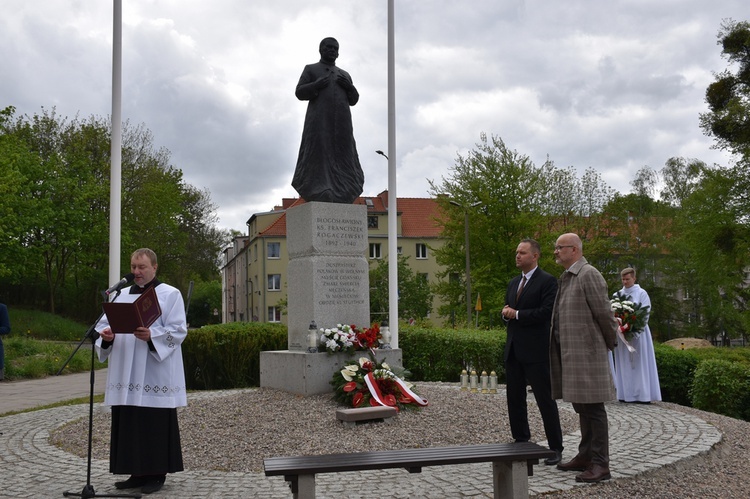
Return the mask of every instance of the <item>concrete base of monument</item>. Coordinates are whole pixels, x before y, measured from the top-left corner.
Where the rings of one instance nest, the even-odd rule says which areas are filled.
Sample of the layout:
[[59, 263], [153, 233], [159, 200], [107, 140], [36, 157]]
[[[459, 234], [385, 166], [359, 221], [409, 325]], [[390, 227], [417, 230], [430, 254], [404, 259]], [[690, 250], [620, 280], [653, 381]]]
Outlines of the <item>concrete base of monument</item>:
[[[305, 396], [331, 392], [333, 388], [330, 382], [334, 373], [342, 368], [348, 361], [357, 360], [361, 357], [370, 357], [367, 351], [359, 351], [348, 354], [309, 353], [302, 351], [281, 350], [283, 351], [265, 351], [260, 353], [260, 387], [265, 388], [271, 388]], [[403, 368], [402, 349], [396, 349], [378, 350], [374, 350], [377, 362], [385, 362], [394, 369], [399, 369]]]

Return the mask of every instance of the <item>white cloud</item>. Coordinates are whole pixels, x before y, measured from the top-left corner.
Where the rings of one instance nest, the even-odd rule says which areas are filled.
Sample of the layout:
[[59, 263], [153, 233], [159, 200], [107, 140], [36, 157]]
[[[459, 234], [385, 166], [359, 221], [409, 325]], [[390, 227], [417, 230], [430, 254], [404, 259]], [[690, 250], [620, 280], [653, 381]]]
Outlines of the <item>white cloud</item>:
[[[587, 1], [534, 0], [451, 2], [444, 0], [424, 0], [417, 2], [396, 2], [396, 70], [398, 196], [427, 196], [428, 181], [448, 174], [457, 154], [473, 148], [482, 132], [501, 136], [508, 146], [540, 163], [548, 156], [559, 166], [595, 167], [612, 186], [628, 192], [632, 174], [645, 164], [657, 169], [671, 156], [686, 156], [726, 164], [728, 160], [697, 127], [706, 87], [726, 65], [715, 42], [721, 19], [746, 17], [746, 3], [739, 0]], [[153, 133], [156, 146], [171, 150], [173, 163], [193, 186], [208, 189], [219, 210], [222, 227], [244, 230], [251, 213], [269, 210], [283, 198], [297, 195], [289, 184], [294, 169], [306, 104], [294, 98], [294, 88], [304, 65], [316, 61], [319, 40], [334, 35], [341, 44], [339, 64], [351, 74], [362, 98], [352, 110], [359, 155], [366, 175], [365, 194], [373, 195], [388, 187], [387, 162], [373, 151], [387, 149], [387, 19], [385, 3], [279, 0], [270, 3], [239, 0], [140, 0], [123, 4], [123, 116], [132, 123], [144, 123]], [[97, 1], [4, 0], [0, 28], [0, 60], [4, 61], [0, 106], [14, 105], [20, 114], [33, 114], [55, 105], [62, 116], [109, 116], [111, 109], [112, 3]]]

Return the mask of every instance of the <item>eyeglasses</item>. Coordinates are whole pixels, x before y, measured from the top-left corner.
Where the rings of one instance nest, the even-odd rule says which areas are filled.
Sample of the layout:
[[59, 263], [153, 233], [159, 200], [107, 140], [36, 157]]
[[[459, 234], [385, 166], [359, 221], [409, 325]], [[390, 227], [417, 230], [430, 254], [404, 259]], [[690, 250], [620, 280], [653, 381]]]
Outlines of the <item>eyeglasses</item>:
[[572, 245], [555, 245], [554, 248], [555, 251], [559, 251], [564, 248], [572, 248], [576, 246]]

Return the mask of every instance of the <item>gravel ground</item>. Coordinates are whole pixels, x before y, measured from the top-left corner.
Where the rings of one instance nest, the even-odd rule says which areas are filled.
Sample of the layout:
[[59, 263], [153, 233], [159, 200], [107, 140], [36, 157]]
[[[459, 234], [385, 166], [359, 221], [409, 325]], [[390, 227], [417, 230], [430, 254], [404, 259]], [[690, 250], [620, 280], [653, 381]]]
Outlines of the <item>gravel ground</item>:
[[[415, 389], [431, 403], [428, 407], [417, 411], [404, 411], [393, 421], [387, 424], [361, 425], [343, 431], [333, 415], [338, 406], [328, 394], [304, 397], [267, 389], [254, 389], [219, 397], [197, 394], [189, 399], [189, 407], [178, 409], [185, 467], [189, 470], [211, 470], [241, 472], [261, 472], [264, 457], [381, 450], [415, 447], [461, 445], [512, 441], [504, 396], [475, 394], [458, 390], [455, 384], [421, 383]], [[629, 479], [621, 479], [598, 484], [595, 489], [584, 487], [549, 495], [557, 497], [606, 497], [610, 498], [653, 497], [704, 497], [741, 498], [750, 497], [750, 423], [672, 404], [665, 404], [668, 408], [692, 414], [716, 426], [724, 435], [724, 439], [710, 455], [695, 458]], [[85, 457], [89, 422], [84, 418], [59, 428], [51, 436], [51, 442], [67, 451]], [[110, 418], [108, 412], [100, 411], [94, 417], [93, 457], [107, 461]], [[543, 426], [535, 405], [529, 411], [532, 441], [544, 441]], [[562, 410], [560, 414], [563, 433], [578, 431], [578, 418], [573, 412]]]

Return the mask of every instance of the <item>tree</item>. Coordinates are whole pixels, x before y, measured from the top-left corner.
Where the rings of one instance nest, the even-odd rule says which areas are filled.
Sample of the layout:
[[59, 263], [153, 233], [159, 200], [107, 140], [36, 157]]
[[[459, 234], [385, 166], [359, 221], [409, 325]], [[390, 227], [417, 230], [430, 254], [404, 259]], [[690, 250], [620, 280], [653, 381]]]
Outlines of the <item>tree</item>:
[[[398, 255], [398, 281], [399, 317], [403, 319], [413, 318], [419, 320], [426, 318], [432, 309], [432, 295], [429, 284], [423, 275], [414, 273], [409, 266], [407, 256]], [[370, 293], [370, 313], [374, 320], [381, 318], [386, 319], [389, 308], [389, 286], [388, 259], [382, 259], [369, 271]]]
[[[86, 120], [61, 118], [52, 109], [33, 116], [15, 116], [15, 110], [10, 106], [0, 112], [0, 191], [10, 195], [0, 197], [0, 214], [8, 214], [0, 224], [0, 287], [12, 292], [15, 304], [41, 308], [88, 320], [100, 310], [101, 294], [108, 277], [109, 218], [110, 124], [96, 116]], [[215, 228], [215, 208], [208, 193], [185, 183], [180, 170], [170, 165], [168, 151], [154, 148], [151, 134], [144, 126], [134, 127], [123, 126], [123, 158], [122, 261], [128, 266], [131, 252], [138, 247], [149, 246], [160, 256], [160, 277], [184, 289], [190, 279], [210, 281], [218, 279], [217, 259], [227, 235]]]
[[689, 305], [689, 315], [680, 318], [682, 328], [692, 335], [709, 335], [715, 338], [723, 331], [733, 337], [747, 334], [750, 323], [747, 306], [748, 300], [745, 278], [747, 269], [750, 264], [750, 231], [741, 205], [735, 202], [735, 189], [740, 180], [737, 176], [745, 174], [733, 169], [714, 168], [704, 170], [700, 181], [692, 192], [682, 202], [682, 209], [677, 212], [673, 231], [674, 236], [669, 246], [671, 264], [665, 268], [668, 279], [675, 289], [683, 289]]
[[[516, 272], [513, 255], [518, 242], [525, 237], [539, 236], [551, 245], [550, 235], [538, 233], [543, 221], [540, 206], [544, 203], [545, 193], [542, 177], [543, 170], [536, 167], [528, 157], [508, 148], [501, 138], [482, 133], [476, 147], [465, 156], [459, 154], [449, 176], [440, 182], [430, 181], [430, 193], [435, 196], [445, 216], [443, 236], [447, 241], [442, 248], [434, 251], [437, 261], [446, 270], [438, 276], [441, 280], [434, 290], [444, 299], [439, 314], [448, 316], [460, 310], [466, 310], [465, 280], [450, 276], [465, 276], [465, 210], [469, 210], [469, 240], [473, 302], [477, 293], [481, 293], [484, 310], [498, 317], [504, 303], [505, 288], [510, 277]], [[481, 203], [475, 208], [470, 207], [476, 203]], [[466, 314], [454, 314], [460, 318]]]
[[730, 64], [736, 65], [736, 72], [731, 72], [729, 68], [715, 75], [715, 81], [710, 84], [706, 92], [706, 102], [709, 107], [709, 112], [700, 114], [700, 125], [706, 135], [714, 137], [718, 148], [729, 151], [747, 160], [750, 159], [750, 90], [750, 25], [747, 21], [739, 22], [730, 19], [723, 22], [719, 31], [717, 44], [722, 46], [722, 57], [726, 57]]
[[693, 191], [700, 180], [702, 173], [708, 166], [703, 162], [695, 159], [689, 159], [673, 157], [666, 162], [660, 173], [664, 183], [664, 185], [660, 193], [661, 200], [670, 205], [678, 208], [682, 203]]

